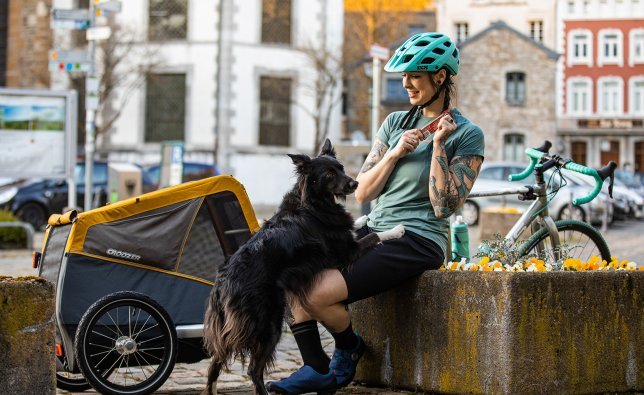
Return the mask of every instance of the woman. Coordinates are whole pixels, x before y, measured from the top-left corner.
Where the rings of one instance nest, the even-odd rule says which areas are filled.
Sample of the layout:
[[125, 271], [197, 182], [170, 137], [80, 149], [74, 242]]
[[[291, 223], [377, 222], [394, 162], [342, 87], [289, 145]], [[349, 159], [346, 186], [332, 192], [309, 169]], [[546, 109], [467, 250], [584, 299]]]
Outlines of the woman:
[[[378, 198], [376, 206], [369, 215], [367, 224], [358, 231], [359, 238], [372, 231], [386, 230], [402, 223], [407, 231], [402, 238], [385, 242], [366, 254], [346, 270], [328, 270], [322, 273], [319, 281], [309, 295], [309, 305], [306, 310], [293, 301], [291, 305], [294, 321], [291, 329], [302, 355], [304, 366], [289, 377], [276, 382], [268, 382], [268, 389], [277, 393], [296, 394], [308, 392], [333, 393], [337, 387], [344, 387], [352, 381], [358, 361], [364, 352], [364, 342], [353, 330], [347, 304], [384, 292], [397, 286], [427, 270], [440, 268], [444, 259], [448, 238], [449, 216], [463, 204], [479, 172], [483, 159], [484, 140], [482, 130], [449, 105], [453, 94], [453, 78], [459, 70], [459, 51], [447, 36], [440, 33], [422, 33], [409, 38], [395, 53], [385, 66], [387, 72], [402, 72], [403, 82], [413, 108], [407, 112], [394, 112], [387, 117], [380, 128], [371, 150], [357, 178], [359, 185], [355, 193], [358, 202], [363, 203]], [[328, 328], [335, 340], [335, 349], [331, 361], [322, 349], [316, 321]], [[448, 109], [450, 113], [442, 117], [434, 134], [425, 139], [420, 129]]]

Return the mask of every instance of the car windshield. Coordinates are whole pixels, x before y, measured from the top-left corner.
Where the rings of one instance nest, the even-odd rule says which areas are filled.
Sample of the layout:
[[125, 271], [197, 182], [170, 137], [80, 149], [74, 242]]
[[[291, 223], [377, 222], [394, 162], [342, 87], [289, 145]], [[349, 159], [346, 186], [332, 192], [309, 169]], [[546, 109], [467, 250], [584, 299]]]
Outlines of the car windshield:
[[[103, 163], [94, 163], [92, 170], [92, 184], [106, 184], [108, 179], [107, 168], [107, 164]], [[78, 185], [85, 185], [85, 164], [77, 164], [75, 168], [75, 179]]]

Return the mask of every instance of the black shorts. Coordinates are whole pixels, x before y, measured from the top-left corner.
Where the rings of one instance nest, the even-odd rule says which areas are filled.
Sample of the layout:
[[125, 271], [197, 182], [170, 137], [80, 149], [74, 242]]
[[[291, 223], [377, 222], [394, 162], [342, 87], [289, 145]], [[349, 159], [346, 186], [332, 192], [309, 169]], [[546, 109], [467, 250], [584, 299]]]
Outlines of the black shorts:
[[[440, 247], [433, 241], [412, 232], [406, 231], [403, 237], [383, 242], [368, 252], [349, 267], [341, 271], [348, 289], [348, 298], [343, 303], [348, 304], [379, 294], [395, 287], [427, 270], [440, 268], [444, 260], [444, 255]], [[356, 232], [358, 239], [373, 231], [365, 226]]]

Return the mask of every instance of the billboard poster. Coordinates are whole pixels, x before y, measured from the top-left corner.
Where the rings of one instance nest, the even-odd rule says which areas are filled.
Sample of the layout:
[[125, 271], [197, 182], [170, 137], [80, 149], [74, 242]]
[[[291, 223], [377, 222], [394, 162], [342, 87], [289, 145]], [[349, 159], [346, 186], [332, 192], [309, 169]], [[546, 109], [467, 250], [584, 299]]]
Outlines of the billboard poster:
[[61, 91], [0, 89], [0, 177], [23, 178], [69, 178], [73, 169], [72, 164], [75, 160], [76, 148], [76, 96], [75, 92]]

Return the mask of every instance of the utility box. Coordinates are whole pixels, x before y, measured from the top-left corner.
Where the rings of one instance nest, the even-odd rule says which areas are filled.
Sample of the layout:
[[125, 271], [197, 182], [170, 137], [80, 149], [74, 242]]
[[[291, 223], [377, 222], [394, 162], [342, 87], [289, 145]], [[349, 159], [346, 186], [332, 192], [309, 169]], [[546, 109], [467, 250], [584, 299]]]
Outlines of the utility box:
[[142, 178], [141, 169], [133, 164], [125, 163], [110, 163], [108, 166], [108, 201], [112, 203], [134, 197], [142, 194]]

